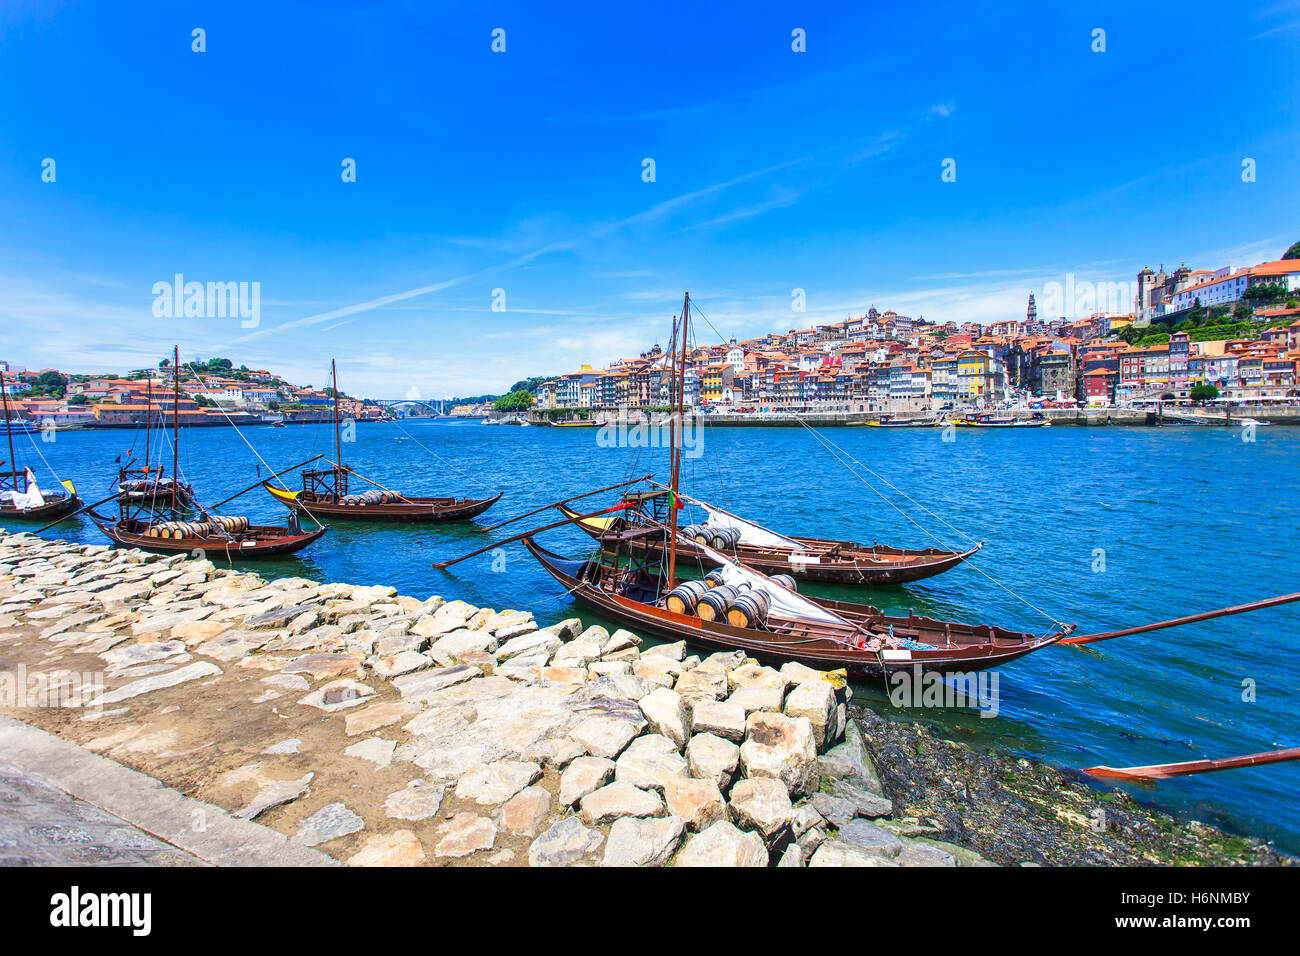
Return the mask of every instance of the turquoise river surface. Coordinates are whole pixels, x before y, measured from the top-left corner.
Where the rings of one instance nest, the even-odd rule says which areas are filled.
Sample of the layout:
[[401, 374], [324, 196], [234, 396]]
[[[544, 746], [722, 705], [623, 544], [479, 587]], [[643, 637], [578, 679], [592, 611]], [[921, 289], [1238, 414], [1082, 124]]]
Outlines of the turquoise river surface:
[[[684, 462], [682, 489], [789, 533], [918, 547], [963, 542], [960, 532], [988, 544], [970, 563], [955, 570], [908, 586], [852, 589], [806, 586], [806, 591], [944, 618], [1045, 632], [1050, 621], [1015, 595], [1086, 632], [1108, 630], [1300, 590], [1300, 428], [1260, 427], [1248, 443], [1237, 428], [1056, 428], [999, 431], [960, 430], [946, 443], [939, 429], [828, 428], [819, 432], [871, 470], [855, 477], [803, 428], [707, 428], [700, 455]], [[1047, 648], [1000, 670], [998, 716], [983, 719], [975, 710], [906, 711], [973, 745], [1011, 748], [1070, 767], [1135, 765], [1229, 756], [1300, 744], [1300, 604], [1076, 648]], [[501, 502], [475, 521], [440, 526], [337, 522], [321, 540], [295, 557], [260, 563], [262, 573], [395, 587], [418, 598], [437, 594], [495, 608], [531, 609], [543, 623], [577, 615], [590, 622], [601, 619], [569, 598], [518, 543], [439, 572], [429, 564], [481, 547], [489, 540], [560, 518], [553, 510], [488, 536], [479, 529], [555, 500], [652, 471], [666, 481], [668, 452], [660, 448], [602, 447], [596, 428], [484, 427], [478, 421], [423, 421], [359, 425], [343, 456], [354, 469], [404, 494], [485, 496], [503, 490]], [[1143, 800], [1300, 851], [1300, 765], [1284, 764], [1167, 781], [1134, 791]], [[276, 470], [333, 447], [333, 429], [327, 426], [186, 429], [181, 432], [181, 472], [206, 503], [214, 503], [268, 472], [252, 449]], [[119, 454], [143, 449], [143, 436], [131, 431], [60, 432], [53, 441], [15, 435], [19, 462], [32, 465], [41, 480], [72, 478], [86, 502], [107, 496]], [[285, 512], [260, 488], [219, 510], [279, 522]], [[539, 536], [550, 549], [577, 556], [592, 543], [576, 529], [561, 528]], [[78, 541], [105, 542], [95, 525], [77, 518], [45, 533]], [[859, 688], [858, 700], [884, 710], [891, 706], [879, 688]], [[154, 433], [154, 454], [171, 463], [170, 434]], [[911, 495], [937, 518], [889, 488]]]

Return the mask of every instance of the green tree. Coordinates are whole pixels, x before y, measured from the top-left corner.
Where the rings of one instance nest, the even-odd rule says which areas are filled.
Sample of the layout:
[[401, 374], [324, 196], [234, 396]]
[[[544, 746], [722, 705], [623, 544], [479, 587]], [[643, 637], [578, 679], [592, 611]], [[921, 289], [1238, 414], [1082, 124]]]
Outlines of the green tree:
[[1290, 247], [1282, 257], [1284, 259], [1296, 259], [1300, 258], [1300, 242], [1297, 242]]
[[1190, 392], [1190, 397], [1194, 402], [1202, 403], [1218, 398], [1220, 394], [1219, 389], [1212, 384], [1205, 383], [1201, 383], [1193, 386]]
[[534, 396], [524, 388], [512, 392], [496, 400], [493, 406], [496, 411], [522, 411], [531, 408], [535, 402]]

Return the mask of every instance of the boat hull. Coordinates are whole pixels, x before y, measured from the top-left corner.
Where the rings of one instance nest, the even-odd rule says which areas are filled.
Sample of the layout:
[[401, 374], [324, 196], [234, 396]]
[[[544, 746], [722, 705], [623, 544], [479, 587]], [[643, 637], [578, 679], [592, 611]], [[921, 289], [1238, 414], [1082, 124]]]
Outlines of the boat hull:
[[[523, 542], [538, 561], [574, 598], [633, 629], [673, 641], [684, 640], [711, 651], [741, 650], [763, 662], [777, 665], [792, 660], [820, 670], [845, 668], [851, 678], [860, 681], [886, 681], [895, 673], [968, 673], [1000, 666], [1057, 641], [1064, 635], [1059, 632], [1044, 637], [923, 619], [884, 616], [874, 607], [843, 602], [817, 601], [834, 612], [900, 631], [919, 629], [948, 633], [957, 640], [952, 645], [927, 649], [880, 651], [846, 646], [830, 639], [816, 640], [800, 634], [782, 634], [712, 622], [613, 594], [588, 582], [588, 573], [594, 570], [591, 562], [572, 562], [544, 549], [528, 536]], [[982, 631], [988, 633], [988, 640], [977, 640]]]
[[320, 538], [327, 529], [323, 527], [311, 532], [297, 535], [288, 535], [285, 528], [270, 526], [251, 526], [237, 541], [216, 537], [196, 537], [167, 538], [153, 537], [123, 526], [124, 522], [118, 522], [96, 519], [95, 523], [106, 536], [119, 545], [162, 554], [193, 553], [200, 550], [213, 559], [223, 556], [228, 560], [264, 558], [295, 553]]
[[[937, 549], [911, 550], [883, 546], [868, 547], [849, 542], [795, 537], [807, 550], [800, 552], [740, 545], [734, 551], [735, 558], [742, 564], [766, 575], [788, 574], [800, 580], [849, 585], [897, 585], [924, 579], [946, 572], [968, 559], [982, 548], [982, 543], [964, 552], [954, 552]], [[701, 566], [707, 570], [718, 566], [718, 562], [692, 540], [679, 536], [677, 550], [678, 566]], [[662, 557], [663, 546], [655, 541], [637, 541], [633, 547], [644, 557]], [[578, 527], [595, 539], [605, 530], [598, 521], [576, 520]], [[852, 561], [825, 557], [825, 552], [837, 547], [854, 555]], [[560, 505], [558, 509], [568, 518], [577, 518], [580, 513]]]
[[294, 510], [310, 515], [361, 521], [434, 522], [470, 519], [483, 513], [500, 499], [501, 493], [486, 499], [424, 498], [410, 498], [403, 501], [369, 505], [346, 505], [323, 499], [301, 501], [301, 492], [289, 492], [264, 484], [265, 488], [277, 501]]

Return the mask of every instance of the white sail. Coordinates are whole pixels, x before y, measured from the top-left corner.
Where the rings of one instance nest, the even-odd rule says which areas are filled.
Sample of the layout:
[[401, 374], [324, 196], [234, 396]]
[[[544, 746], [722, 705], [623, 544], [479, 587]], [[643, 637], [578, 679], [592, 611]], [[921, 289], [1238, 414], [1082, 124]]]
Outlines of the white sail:
[[775, 532], [726, 512], [718, 510], [704, 503], [699, 503], [707, 515], [706, 527], [737, 530], [740, 535], [740, 543], [760, 547], [800, 549], [799, 543]]
[[724, 584], [746, 585], [754, 590], [766, 592], [771, 600], [771, 611], [780, 617], [816, 621], [846, 626], [852, 629], [857, 629], [851, 622], [757, 572], [736, 563], [729, 557], [709, 546], [696, 543], [701, 548], [719, 563]]
[[13, 493], [11, 500], [14, 506], [22, 510], [28, 510], [43, 506], [46, 502], [40, 490], [35, 477], [29, 467], [26, 471], [26, 494]]
[[740, 534], [740, 543], [763, 547], [785, 548], [797, 550], [802, 550], [802, 545], [796, 541], [755, 523], [748, 521], [701, 500], [678, 492], [678, 496], [681, 500], [702, 508], [707, 514], [706, 527], [721, 529], [728, 528], [737, 530]]

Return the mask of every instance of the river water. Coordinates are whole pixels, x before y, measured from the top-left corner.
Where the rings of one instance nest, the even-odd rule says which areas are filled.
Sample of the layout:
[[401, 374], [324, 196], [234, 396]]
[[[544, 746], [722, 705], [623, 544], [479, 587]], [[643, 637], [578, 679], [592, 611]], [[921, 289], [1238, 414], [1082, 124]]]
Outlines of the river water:
[[[1300, 549], [1300, 429], [1262, 427], [1246, 442], [1238, 429], [1185, 427], [958, 430], [946, 442], [940, 429], [829, 428], [818, 432], [864, 466], [853, 474], [804, 428], [706, 428], [698, 455], [684, 461], [682, 489], [787, 533], [918, 547], [982, 540], [988, 543], [969, 565], [908, 586], [846, 589], [807, 584], [805, 591], [875, 604], [887, 610], [1046, 632], [1050, 617], [1078, 624], [1081, 633], [1118, 628], [1298, 590], [1294, 561]], [[1259, 751], [1300, 744], [1300, 604], [1076, 648], [1049, 648], [1002, 668], [998, 675], [998, 714], [987, 718], [972, 710], [908, 710], [972, 745], [1011, 748], [1071, 767], [1162, 763]], [[473, 522], [430, 526], [336, 523], [322, 540], [294, 557], [261, 563], [261, 572], [394, 587], [404, 594], [464, 599], [478, 605], [532, 609], [543, 623], [571, 616], [599, 622], [599, 616], [575, 604], [517, 543], [440, 572], [429, 564], [481, 547], [491, 539], [560, 518], [553, 510], [487, 537], [479, 529], [548, 502], [652, 471], [666, 481], [666, 450], [605, 446], [594, 428], [486, 427], [473, 420], [359, 425], [343, 456], [354, 469], [404, 494], [505, 495], [494, 508]], [[1300, 765], [1288, 764], [1171, 780], [1134, 790], [1141, 799], [1300, 851]], [[280, 428], [182, 430], [180, 469], [204, 502], [215, 503], [258, 477], [334, 447], [329, 425]], [[50, 441], [15, 435], [19, 459], [42, 477], [72, 478], [87, 502], [107, 495], [118, 455], [143, 452], [143, 436], [130, 431], [63, 432]], [[284, 511], [260, 488], [220, 511], [279, 521]], [[539, 536], [550, 549], [578, 557], [592, 542], [574, 528], [561, 528]], [[89, 543], [106, 541], [90, 521], [75, 520], [46, 533]], [[153, 453], [171, 466], [170, 435], [154, 433]], [[890, 708], [881, 689], [857, 690], [867, 705]]]

